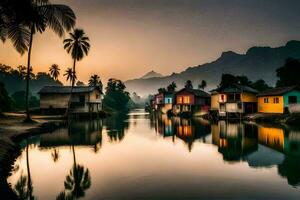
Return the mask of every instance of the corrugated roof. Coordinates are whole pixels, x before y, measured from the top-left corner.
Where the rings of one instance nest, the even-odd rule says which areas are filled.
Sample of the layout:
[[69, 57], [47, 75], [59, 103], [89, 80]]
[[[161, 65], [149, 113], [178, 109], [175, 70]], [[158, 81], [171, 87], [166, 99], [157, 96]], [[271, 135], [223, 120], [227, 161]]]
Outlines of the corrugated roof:
[[268, 89], [258, 94], [257, 96], [271, 96], [282, 95], [293, 90], [299, 90], [300, 92], [300, 89], [296, 86], [291, 86], [289, 87], [280, 87], [276, 88]]
[[231, 86], [226, 87], [222, 87], [212, 90], [211, 93], [215, 93], [216, 92], [221, 93], [219, 92], [229, 93], [246, 92], [257, 94], [258, 92], [258, 91], [248, 86], [244, 85], [234, 84], [229, 85]]
[[176, 93], [176, 94], [182, 91], [184, 91], [184, 90], [193, 94], [196, 96], [201, 97], [205, 97], [209, 98], [210, 96], [211, 95], [202, 90], [196, 89], [182, 88], [184, 89], [182, 89]]
[[[54, 93], [61, 94], [67, 94], [71, 92], [71, 86], [44, 86], [39, 92], [39, 94], [56, 94]], [[98, 89], [100, 91], [98, 87], [84, 86], [74, 86], [72, 92], [75, 93], [84, 93], [91, 92], [96, 89]]]

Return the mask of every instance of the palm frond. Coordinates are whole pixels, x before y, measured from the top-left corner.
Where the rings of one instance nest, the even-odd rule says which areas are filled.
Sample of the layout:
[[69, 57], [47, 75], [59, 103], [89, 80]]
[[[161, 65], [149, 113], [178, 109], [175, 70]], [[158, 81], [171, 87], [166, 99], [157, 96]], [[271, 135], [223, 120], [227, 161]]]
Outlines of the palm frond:
[[18, 52], [23, 55], [28, 49], [30, 38], [30, 33], [29, 29], [25, 26], [21, 24], [15, 23], [17, 24], [12, 24], [8, 27], [7, 32], [7, 37], [12, 40], [13, 45]]

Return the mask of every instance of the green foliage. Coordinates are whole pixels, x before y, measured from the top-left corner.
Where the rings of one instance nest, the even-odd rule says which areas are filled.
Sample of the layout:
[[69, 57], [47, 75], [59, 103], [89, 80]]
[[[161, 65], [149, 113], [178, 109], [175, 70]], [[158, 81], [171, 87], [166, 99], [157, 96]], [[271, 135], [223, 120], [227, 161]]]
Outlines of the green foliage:
[[[18, 66], [17, 69], [11, 67], [3, 64], [0, 64], [0, 80], [4, 83], [9, 94], [12, 94], [18, 91], [26, 90], [25, 89], [25, 81], [26, 67], [22, 66]], [[50, 74], [43, 72], [36, 73], [38, 74], [31, 73], [31, 79], [30, 81], [31, 91], [33, 95], [36, 95], [37, 93], [43, 86], [48, 85], [62, 85], [61, 81], [55, 80], [50, 76]]]
[[167, 90], [164, 88], [159, 88], [158, 91], [158, 93], [165, 93]]
[[9, 111], [11, 108], [11, 99], [8, 95], [8, 93], [5, 88], [5, 85], [4, 84], [0, 82], [0, 113], [4, 111]]
[[[13, 102], [13, 108], [16, 110], [24, 110], [26, 107], [26, 92], [24, 91], [17, 91], [19, 92], [15, 92], [11, 97]], [[37, 97], [35, 96], [30, 95], [29, 100], [29, 107], [34, 108], [39, 106], [39, 101]]]
[[128, 92], [124, 90], [127, 88], [121, 80], [113, 79], [109, 79], [108, 84], [107, 82], [106, 92], [103, 101], [104, 107], [108, 107], [112, 109], [120, 111], [121, 110], [127, 110], [129, 101], [131, 100]]
[[263, 91], [269, 88], [271, 88], [264, 80], [260, 79], [254, 82], [253, 82], [247, 78], [249, 77], [243, 75], [241, 76], [235, 76], [231, 74], [223, 74], [221, 79], [221, 83], [220, 83], [219, 87], [227, 87], [233, 84], [238, 84], [248, 86], [253, 88], [257, 90], [258, 91]]
[[295, 85], [300, 86], [300, 80], [299, 76], [300, 72], [300, 61], [296, 59], [290, 58], [288, 58], [285, 63], [284, 66], [281, 67], [276, 70], [277, 74], [277, 77], [280, 79], [277, 81], [277, 85], [278, 87], [289, 86], [293, 86]]

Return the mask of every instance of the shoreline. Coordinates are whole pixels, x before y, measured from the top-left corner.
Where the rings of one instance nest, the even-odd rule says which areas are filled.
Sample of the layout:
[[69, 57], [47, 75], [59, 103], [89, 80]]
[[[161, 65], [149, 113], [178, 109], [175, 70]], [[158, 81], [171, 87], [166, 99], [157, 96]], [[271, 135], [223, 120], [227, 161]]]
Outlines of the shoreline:
[[32, 124], [26, 128], [20, 131], [13, 134], [7, 134], [0, 137], [0, 150], [1, 148], [0, 155], [0, 197], [6, 197], [6, 199], [16, 200], [20, 198], [16, 194], [11, 187], [11, 185], [7, 182], [7, 178], [10, 176], [14, 166], [14, 163], [18, 157], [21, 153], [21, 149], [18, 144], [22, 139], [35, 135], [52, 132], [57, 129], [61, 127], [66, 124], [61, 120], [57, 120], [53, 121], [49, 121], [39, 122]]

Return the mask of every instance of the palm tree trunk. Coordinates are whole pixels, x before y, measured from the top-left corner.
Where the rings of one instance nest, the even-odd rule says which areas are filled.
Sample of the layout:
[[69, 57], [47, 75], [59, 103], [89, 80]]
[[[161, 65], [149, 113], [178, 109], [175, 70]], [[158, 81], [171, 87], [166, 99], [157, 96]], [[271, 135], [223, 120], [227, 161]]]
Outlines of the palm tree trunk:
[[28, 179], [27, 186], [27, 198], [28, 196], [30, 200], [32, 197], [32, 189], [33, 191], [31, 177], [29, 162], [29, 148], [28, 141], [27, 139], [26, 152], [26, 156], [27, 172]]
[[31, 54], [33, 39], [33, 26], [31, 29], [29, 45], [28, 54], [27, 66], [26, 83], [26, 117], [25, 122], [30, 122], [31, 120], [29, 108], [29, 89], [30, 73], [30, 68]]
[[72, 96], [73, 92], [73, 88], [75, 84], [75, 73], [76, 59], [74, 59], [73, 62], [73, 77], [71, 83], [71, 90], [69, 99], [68, 104], [68, 106], [66, 110], [65, 117], [68, 117], [69, 116], [69, 112], [71, 104]]

